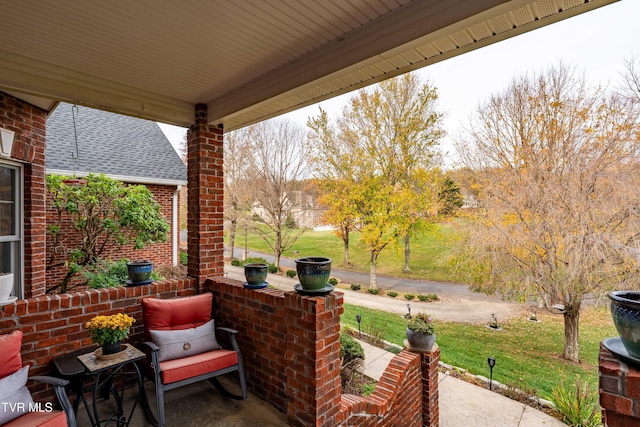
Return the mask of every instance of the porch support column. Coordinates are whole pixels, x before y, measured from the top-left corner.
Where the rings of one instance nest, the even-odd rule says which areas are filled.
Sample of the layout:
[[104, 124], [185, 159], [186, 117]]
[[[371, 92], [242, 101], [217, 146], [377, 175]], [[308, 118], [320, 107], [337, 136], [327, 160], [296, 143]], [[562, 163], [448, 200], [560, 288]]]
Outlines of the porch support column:
[[201, 290], [207, 277], [222, 276], [224, 272], [223, 249], [223, 130], [207, 124], [207, 106], [203, 104], [197, 104], [195, 110], [195, 124], [189, 128], [187, 135], [188, 183], [188, 275], [195, 278], [198, 284], [198, 289]]

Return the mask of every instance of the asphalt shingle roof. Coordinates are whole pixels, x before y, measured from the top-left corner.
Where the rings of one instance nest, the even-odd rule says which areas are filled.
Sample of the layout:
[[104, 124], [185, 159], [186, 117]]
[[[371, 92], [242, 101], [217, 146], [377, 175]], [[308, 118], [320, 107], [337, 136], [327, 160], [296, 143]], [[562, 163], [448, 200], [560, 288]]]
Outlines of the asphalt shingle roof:
[[[158, 181], [187, 181], [187, 169], [157, 123], [150, 121], [80, 106], [76, 107], [66, 103], [60, 103], [47, 120], [46, 155], [47, 170], [59, 170], [79, 173], [100, 173], [138, 178], [148, 183], [154, 183]], [[78, 154], [76, 157], [76, 132]]]

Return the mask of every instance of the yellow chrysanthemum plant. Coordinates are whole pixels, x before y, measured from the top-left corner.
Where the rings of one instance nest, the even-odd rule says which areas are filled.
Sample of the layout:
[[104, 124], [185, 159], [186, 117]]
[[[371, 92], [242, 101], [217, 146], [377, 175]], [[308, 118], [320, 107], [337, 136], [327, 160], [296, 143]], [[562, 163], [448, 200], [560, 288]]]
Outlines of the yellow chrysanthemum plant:
[[135, 321], [136, 320], [132, 317], [122, 313], [108, 316], [97, 316], [95, 317], [85, 324], [85, 326], [90, 332], [93, 341], [101, 345], [108, 344], [112, 344], [123, 340], [129, 336], [130, 328]]

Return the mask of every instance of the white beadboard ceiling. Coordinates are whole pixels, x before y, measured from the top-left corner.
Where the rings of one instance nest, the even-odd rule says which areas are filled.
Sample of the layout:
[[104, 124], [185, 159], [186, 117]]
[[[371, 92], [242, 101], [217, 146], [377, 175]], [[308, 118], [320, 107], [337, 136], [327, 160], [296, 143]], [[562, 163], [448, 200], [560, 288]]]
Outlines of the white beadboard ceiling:
[[0, 89], [47, 109], [54, 108], [56, 101], [66, 101], [181, 126], [193, 124], [195, 103], [207, 103], [209, 122], [231, 130], [288, 112], [534, 29], [616, 1], [612, 0], [208, 0], [122, 0], [96, 1], [65, 0], [1, 0], [0, 5]]

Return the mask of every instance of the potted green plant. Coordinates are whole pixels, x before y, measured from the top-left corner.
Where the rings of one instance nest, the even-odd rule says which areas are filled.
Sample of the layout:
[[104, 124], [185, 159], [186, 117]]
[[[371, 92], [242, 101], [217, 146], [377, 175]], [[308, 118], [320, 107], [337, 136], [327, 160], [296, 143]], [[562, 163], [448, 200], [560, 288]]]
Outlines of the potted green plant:
[[410, 318], [406, 330], [406, 337], [411, 349], [419, 351], [431, 351], [435, 343], [436, 336], [435, 333], [435, 326], [431, 315], [424, 313], [418, 313]]

